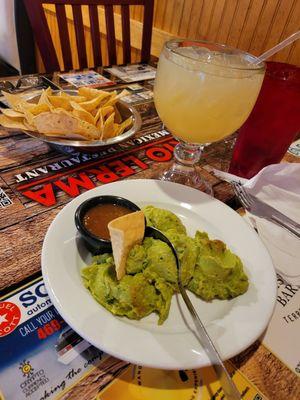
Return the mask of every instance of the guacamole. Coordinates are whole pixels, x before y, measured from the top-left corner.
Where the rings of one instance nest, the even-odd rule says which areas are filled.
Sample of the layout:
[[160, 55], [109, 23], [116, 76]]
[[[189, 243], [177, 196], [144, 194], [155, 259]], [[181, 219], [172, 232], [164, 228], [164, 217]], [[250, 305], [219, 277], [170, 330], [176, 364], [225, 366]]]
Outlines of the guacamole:
[[[116, 277], [114, 262], [112, 254], [105, 254], [93, 257], [93, 263], [82, 270], [81, 274], [85, 285], [96, 300], [110, 312], [119, 316], [125, 316], [131, 319], [140, 319], [154, 312], [159, 316], [158, 324], [162, 324], [168, 316], [173, 294], [178, 290], [177, 281], [177, 269], [174, 255], [167, 244], [151, 237], [145, 237], [142, 244], [137, 244], [130, 251], [126, 263], [126, 275], [118, 281]], [[180, 262], [183, 285], [205, 301], [216, 299], [229, 299], [245, 293], [248, 288], [248, 279], [243, 269], [242, 263], [238, 256], [231, 252], [221, 240], [210, 240], [207, 233], [198, 231], [194, 238], [188, 236], [185, 227], [177, 216], [169, 211], [148, 205], [142, 209], [146, 218], [147, 224], [163, 231], [175, 247]]]
[[203, 299], [209, 301], [215, 298], [224, 299], [230, 299], [246, 292], [248, 288], [248, 278], [244, 272], [242, 263], [238, 256], [231, 252], [221, 240], [210, 240], [207, 233], [198, 231], [195, 237], [195, 241], [199, 250], [193, 276], [186, 287]]

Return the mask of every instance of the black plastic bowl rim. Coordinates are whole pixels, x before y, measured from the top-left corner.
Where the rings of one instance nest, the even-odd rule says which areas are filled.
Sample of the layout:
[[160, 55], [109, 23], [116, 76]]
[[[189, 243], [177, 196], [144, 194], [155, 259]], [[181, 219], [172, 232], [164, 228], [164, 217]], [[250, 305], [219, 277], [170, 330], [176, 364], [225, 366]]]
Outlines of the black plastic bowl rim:
[[77, 229], [84, 238], [88, 239], [92, 239], [92, 241], [97, 242], [101, 245], [101, 244], [106, 245], [110, 245], [111, 241], [108, 239], [103, 239], [93, 234], [84, 226], [83, 219], [87, 211], [93, 207], [100, 204], [110, 204], [119, 205], [127, 208], [133, 211], [140, 211], [140, 207], [139, 207], [134, 203], [127, 199], [123, 198], [119, 196], [109, 195], [105, 195], [101, 196], [96, 196], [88, 199], [81, 203], [77, 209], [75, 213], [75, 224]]

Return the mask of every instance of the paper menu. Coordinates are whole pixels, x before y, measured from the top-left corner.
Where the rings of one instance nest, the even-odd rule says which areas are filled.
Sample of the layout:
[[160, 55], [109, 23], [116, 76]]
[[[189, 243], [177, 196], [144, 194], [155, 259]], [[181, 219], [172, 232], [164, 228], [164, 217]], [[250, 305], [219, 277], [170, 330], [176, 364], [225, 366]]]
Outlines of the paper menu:
[[300, 321], [300, 288], [294, 285], [288, 283], [277, 273], [277, 299], [275, 309], [273, 315], [266, 331], [262, 339], [262, 343], [278, 358], [290, 369], [300, 377], [300, 350], [299, 343]]
[[107, 86], [114, 85], [114, 82], [94, 71], [82, 71], [84, 72], [68, 73], [59, 74], [59, 77], [76, 87], [80, 87], [85, 86], [96, 88], [99, 87], [103, 87]]
[[121, 66], [114, 66], [105, 70], [112, 74], [116, 76], [124, 81], [128, 83], [133, 82], [151, 79], [155, 78], [156, 70], [154, 67], [144, 64], [133, 64], [135, 65]]

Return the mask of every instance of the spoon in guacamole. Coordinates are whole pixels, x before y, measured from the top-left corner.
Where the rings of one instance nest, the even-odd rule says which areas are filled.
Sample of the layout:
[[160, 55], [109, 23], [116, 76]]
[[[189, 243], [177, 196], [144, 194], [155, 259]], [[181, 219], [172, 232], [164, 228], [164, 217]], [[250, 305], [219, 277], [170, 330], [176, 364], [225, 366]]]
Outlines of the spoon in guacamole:
[[151, 226], [147, 226], [145, 230], [145, 236], [154, 238], [155, 239], [166, 243], [170, 248], [175, 258], [178, 278], [178, 287], [181, 295], [193, 319], [193, 321], [198, 333], [200, 341], [210, 359], [216, 374], [222, 386], [226, 399], [231, 400], [237, 400], [241, 399], [240, 395], [227, 370], [219, 354], [206, 330], [187, 293], [182, 282], [182, 271], [179, 259], [175, 248], [169, 239], [159, 230]]

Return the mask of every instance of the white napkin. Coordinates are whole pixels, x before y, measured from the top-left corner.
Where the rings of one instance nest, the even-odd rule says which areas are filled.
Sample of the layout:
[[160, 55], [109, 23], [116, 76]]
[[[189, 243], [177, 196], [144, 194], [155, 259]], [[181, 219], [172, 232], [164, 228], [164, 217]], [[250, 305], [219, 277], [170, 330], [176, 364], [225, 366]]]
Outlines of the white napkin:
[[[261, 170], [257, 175], [246, 182], [244, 186], [249, 192], [268, 204], [272, 206], [300, 224], [300, 164], [292, 163], [282, 163], [268, 166]], [[257, 217], [247, 212], [248, 219], [257, 230], [260, 236], [268, 250], [273, 260], [274, 265], [279, 274], [289, 283], [296, 285], [300, 285], [300, 239], [277, 225], [262, 218]]]
[[[267, 166], [254, 177], [249, 180], [213, 168], [209, 171], [221, 179], [228, 182], [238, 182], [243, 185], [249, 192], [275, 208], [295, 221], [300, 223], [300, 164], [294, 163], [283, 163]], [[300, 240], [296, 237], [277, 225], [262, 218], [257, 217], [247, 212], [245, 217], [248, 222], [256, 229], [272, 257], [274, 266], [283, 279], [292, 284], [296, 285], [300, 285]]]

